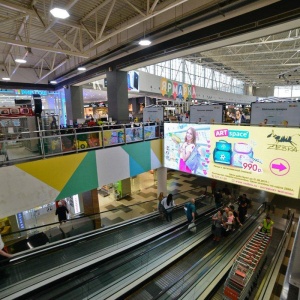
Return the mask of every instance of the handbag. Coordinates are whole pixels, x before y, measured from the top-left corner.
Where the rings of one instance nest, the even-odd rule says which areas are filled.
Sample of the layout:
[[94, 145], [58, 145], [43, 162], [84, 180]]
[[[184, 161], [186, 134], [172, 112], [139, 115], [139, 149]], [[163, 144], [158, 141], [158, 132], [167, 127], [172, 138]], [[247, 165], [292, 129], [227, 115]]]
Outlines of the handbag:
[[186, 166], [192, 171], [196, 171], [199, 166], [200, 162], [200, 158], [201, 158], [199, 153], [198, 152], [198, 148], [196, 145], [188, 158], [185, 163], [186, 163]]
[[194, 222], [190, 223], [188, 226], [188, 230], [194, 233], [196, 232], [196, 226]]

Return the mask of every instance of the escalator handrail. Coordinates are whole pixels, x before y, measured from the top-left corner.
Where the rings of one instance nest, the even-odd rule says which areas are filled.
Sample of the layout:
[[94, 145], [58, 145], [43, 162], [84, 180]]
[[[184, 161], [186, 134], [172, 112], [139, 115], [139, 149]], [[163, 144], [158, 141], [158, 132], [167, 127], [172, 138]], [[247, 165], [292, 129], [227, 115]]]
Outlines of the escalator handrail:
[[[201, 262], [201, 260], [195, 263], [178, 278], [177, 277], [176, 281], [169, 285], [160, 292], [156, 297], [152, 298], [152, 300], [156, 300], [158, 299], [164, 294], [168, 291], [180, 281], [187, 275], [197, 267]], [[183, 290], [176, 298], [177, 299], [184, 293], [192, 286], [194, 285], [196, 281], [193, 281], [195, 282], [191, 282], [187, 287], [186, 286]], [[219, 250], [226, 249], [226, 248], [231, 241], [228, 240], [226, 243], [225, 242]], [[263, 205], [262, 205], [250, 216], [253, 216], [259, 212]], [[244, 230], [251, 226], [251, 225], [253, 222], [247, 224], [247, 227], [243, 226], [243, 228]], [[204, 272], [200, 277], [197, 278], [197, 282], [202, 277], [204, 276]], [[217, 262], [217, 261], [211, 266], [212, 268]], [[255, 220], [259, 217], [259, 213], [258, 215], [255, 219]], [[249, 216], [248, 221], [250, 218]], [[216, 256], [217, 254], [213, 255]]]
[[[43, 228], [54, 225], [58, 225], [61, 223], [59, 222], [52, 222], [54, 223], [49, 223], [31, 228], [26, 229], [12, 232], [4, 234], [1, 236], [3, 237], [15, 234], [17, 235], [17, 234], [21, 235], [22, 233], [26, 233], [27, 231], [31, 231], [34, 229], [38, 229]], [[99, 213], [88, 214], [83, 216], [76, 217], [69, 220], [66, 221], [69, 222], [70, 222], [82, 219], [83, 218], [91, 217], [100, 215], [106, 213], [112, 212], [120, 210], [119, 208], [114, 208], [110, 210], [103, 211]], [[129, 208], [133, 206], [136, 206], [141, 204], [148, 203], [155, 201], [158, 201], [158, 197], [154, 199], [145, 201], [141, 201], [141, 202], [129, 205], [126, 205], [127, 208]], [[194, 188], [196, 189], [192, 189], [188, 190], [178, 193], [173, 194], [173, 197], [184, 193], [194, 191], [201, 188]]]
[[279, 243], [273, 256], [269, 266], [263, 278], [262, 278], [260, 286], [257, 293], [256, 294], [255, 299], [262, 299], [269, 288], [269, 285], [272, 278], [273, 272], [275, 268], [278, 261], [280, 255], [284, 246], [284, 244], [288, 235], [288, 233], [293, 223], [294, 217], [294, 213], [292, 213], [284, 231], [283, 235]]
[[[159, 213], [157, 212], [153, 212], [149, 214], [127, 221], [124, 223], [118, 224], [108, 227], [95, 230], [70, 238], [64, 239], [52, 244], [48, 244], [22, 252], [22, 253], [14, 255], [9, 261], [12, 262], [17, 262], [24, 259], [34, 259], [38, 255], [62, 248], [68, 247], [71, 245], [76, 244], [84, 240], [93, 238], [96, 236], [107, 233], [110, 233], [116, 230], [124, 228], [133, 224], [137, 223], [151, 219], [156, 218]], [[175, 210], [183, 209], [184, 203], [174, 207], [174, 211]], [[208, 196], [204, 196], [198, 200], [203, 200]]]
[[[183, 234], [188, 230], [186, 224], [187, 226], [187, 221], [185, 221], [180, 224], [177, 225], [171, 229], [167, 232], [160, 233], [155, 239], [147, 243], [149, 246], [149, 244], [157, 242], [157, 240], [163, 240], [162, 242], [136, 255], [125, 260], [124, 260], [118, 264], [113, 266], [111, 270], [106, 268], [105, 273], [107, 273], [130, 262], [137, 258], [147, 254], [155, 249], [160, 246], [167, 243]], [[79, 283], [75, 286], [78, 287], [78, 288], [87, 284], [91, 284], [91, 282], [100, 278], [104, 275], [101, 273], [80, 283]], [[202, 215], [198, 216], [197, 220], [200, 219], [197, 223], [197, 225], [207, 222], [208, 219], [211, 219], [213, 212], [210, 214], [208, 213], [204, 214], [205, 219]], [[65, 290], [60, 294], [56, 294], [56, 297], [59, 297], [63, 295], [65, 296], [70, 292], [74, 290], [73, 286], [69, 289]], [[184, 228], [186, 226], [186, 230], [181, 232], [182, 233], [178, 232]], [[167, 239], [165, 238], [168, 237], [168, 236], [172, 236], [171, 237]], [[96, 264], [95, 265], [94, 263], [93, 268], [95, 268]], [[84, 272], [83, 268], [80, 272]], [[175, 237], [170, 235], [174, 235], [176, 232]], [[87, 267], [88, 270], [91, 267]], [[53, 283], [50, 284], [53, 285]]]

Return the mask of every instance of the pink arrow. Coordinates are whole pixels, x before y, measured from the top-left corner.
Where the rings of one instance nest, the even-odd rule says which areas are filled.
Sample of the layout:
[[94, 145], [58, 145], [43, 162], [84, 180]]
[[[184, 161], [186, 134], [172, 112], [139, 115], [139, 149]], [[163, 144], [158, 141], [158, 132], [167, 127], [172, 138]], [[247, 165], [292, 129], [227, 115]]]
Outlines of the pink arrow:
[[288, 169], [281, 163], [279, 164], [272, 164], [272, 168], [274, 169], [278, 169], [280, 172], [286, 169]]

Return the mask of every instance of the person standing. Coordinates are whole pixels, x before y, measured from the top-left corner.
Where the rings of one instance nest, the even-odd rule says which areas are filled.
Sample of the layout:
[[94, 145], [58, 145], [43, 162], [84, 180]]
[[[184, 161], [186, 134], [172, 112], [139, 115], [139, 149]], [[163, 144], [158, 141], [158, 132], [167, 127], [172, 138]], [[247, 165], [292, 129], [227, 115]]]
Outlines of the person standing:
[[67, 214], [69, 214], [69, 212], [67, 208], [65, 207], [67, 206], [62, 205], [62, 203], [60, 200], [58, 203], [58, 206], [56, 210], [55, 215], [59, 216], [58, 217], [58, 219], [60, 223], [68, 221], [67, 220]]
[[91, 118], [87, 125], [90, 127], [96, 126], [96, 121], [95, 123], [94, 118]]
[[165, 210], [165, 216], [167, 221], [172, 221], [172, 214], [173, 208], [175, 205], [175, 203], [173, 199], [173, 195], [171, 194], [170, 194], [162, 200], [161, 203]]
[[1, 234], [0, 235], [0, 255], [7, 258], [11, 258], [13, 256], [5, 251], [4, 250], [4, 243], [2, 239]]
[[187, 161], [196, 145], [196, 130], [192, 127], [191, 127], [187, 130], [184, 143], [181, 146], [179, 150], [180, 157], [179, 166], [179, 170], [182, 171], [190, 173], [193, 172], [187, 167], [186, 162]]
[[223, 198], [220, 188], [214, 195], [215, 202], [216, 208], [218, 208], [222, 206], [223, 204]]
[[193, 197], [189, 202], [184, 205], [184, 209], [185, 209], [188, 222], [188, 223], [192, 223], [195, 222], [196, 213], [195, 200]]
[[270, 236], [272, 236], [273, 232], [273, 226], [274, 222], [272, 221], [270, 216], [268, 214], [266, 217], [258, 228], [262, 231], [261, 232], [265, 233]]
[[247, 211], [247, 205], [246, 201], [242, 200], [241, 199], [238, 209], [238, 216], [241, 224], [245, 224], [244, 223], [246, 219]]
[[165, 211], [164, 207], [161, 203], [161, 201], [166, 197], [163, 195], [163, 191], [162, 193], [161, 191], [158, 197], [158, 209], [160, 216], [161, 219], [164, 220], [164, 214], [165, 216], [164, 209]]
[[132, 112], [129, 112], [129, 121], [132, 122], [133, 120], [133, 116]]
[[219, 242], [221, 238], [222, 234], [222, 209], [218, 210], [216, 214], [213, 215], [212, 220], [213, 224], [212, 225], [212, 232], [214, 236], [213, 240], [217, 242]]

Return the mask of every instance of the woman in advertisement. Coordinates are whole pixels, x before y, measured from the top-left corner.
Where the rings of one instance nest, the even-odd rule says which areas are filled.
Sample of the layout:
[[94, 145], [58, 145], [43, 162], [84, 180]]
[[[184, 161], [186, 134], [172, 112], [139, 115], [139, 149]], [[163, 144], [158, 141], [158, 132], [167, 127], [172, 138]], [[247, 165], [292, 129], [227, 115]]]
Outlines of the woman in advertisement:
[[180, 158], [179, 165], [179, 170], [182, 171], [190, 173], [193, 172], [187, 167], [186, 162], [187, 160], [190, 156], [192, 152], [195, 147], [196, 141], [196, 131], [194, 128], [190, 127], [187, 131], [186, 133], [185, 140], [181, 147], [179, 149]]

